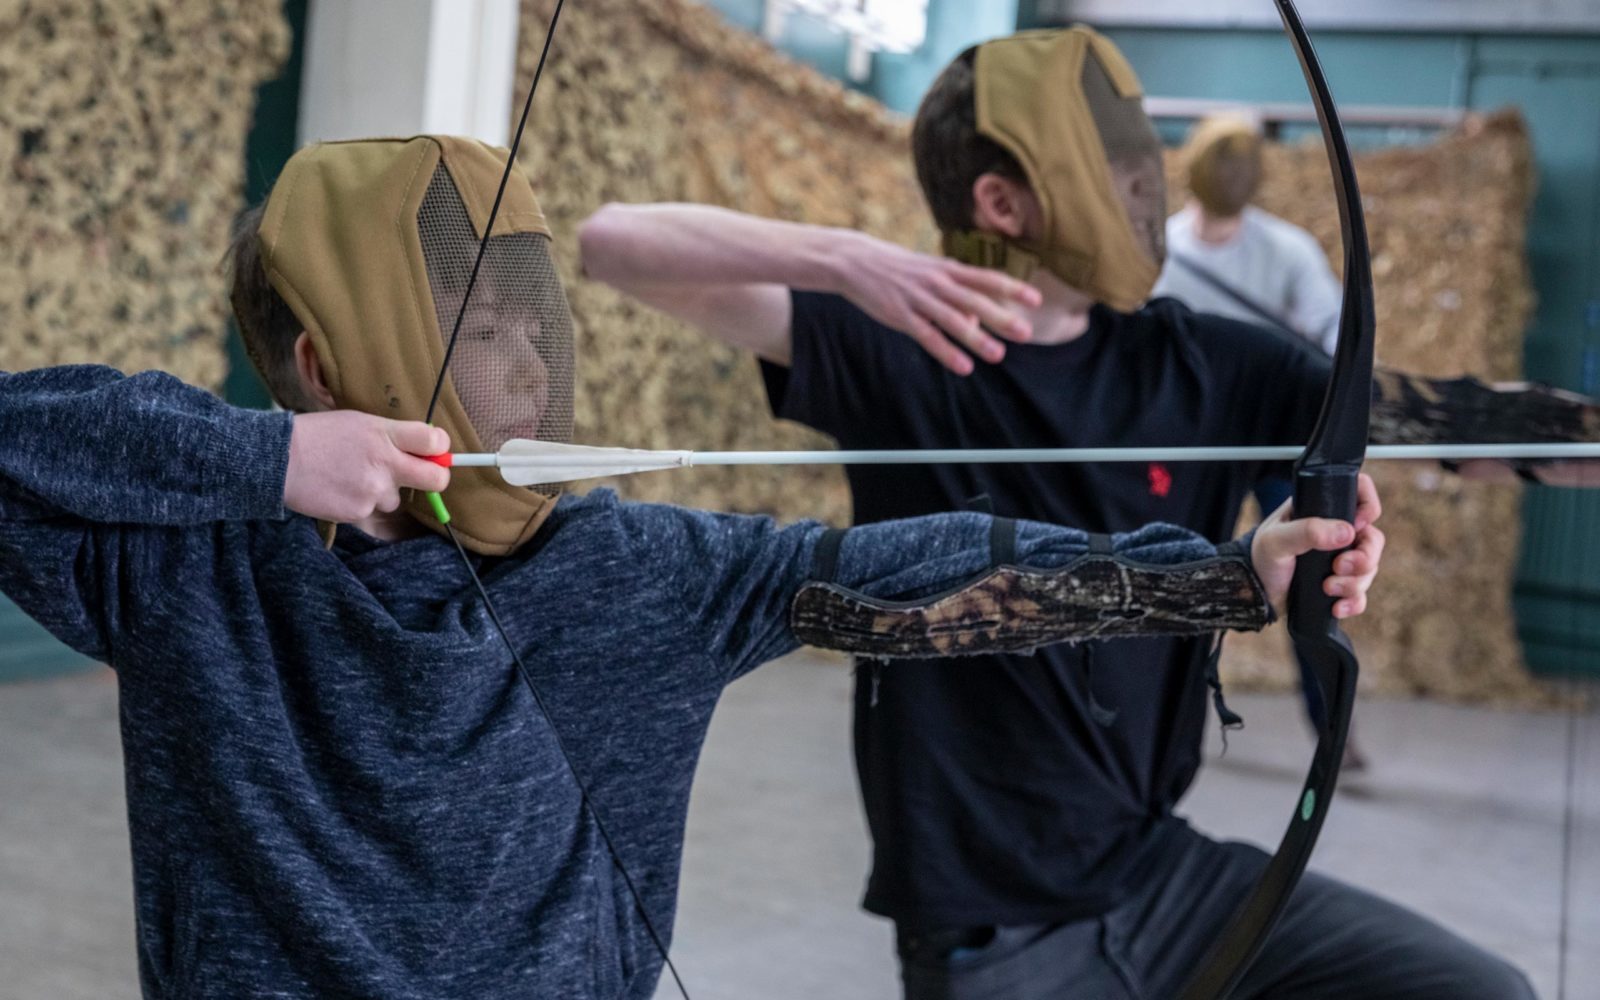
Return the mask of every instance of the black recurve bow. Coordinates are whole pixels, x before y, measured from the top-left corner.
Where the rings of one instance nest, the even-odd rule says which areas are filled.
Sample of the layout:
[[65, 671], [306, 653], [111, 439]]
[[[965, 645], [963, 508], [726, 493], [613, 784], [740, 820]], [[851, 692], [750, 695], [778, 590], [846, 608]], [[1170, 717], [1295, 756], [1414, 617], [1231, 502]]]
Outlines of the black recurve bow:
[[[1182, 1000], [1220, 1000], [1230, 995], [1250, 966], [1281, 915], [1309, 860], [1335, 790], [1352, 714], [1359, 664], [1351, 643], [1331, 614], [1334, 600], [1322, 592], [1336, 553], [1314, 552], [1298, 560], [1288, 600], [1288, 625], [1294, 648], [1313, 673], [1326, 707], [1312, 761], [1290, 824], [1262, 876], [1233, 915], [1179, 995]], [[1292, 0], [1275, 0], [1312, 95], [1332, 167], [1345, 253], [1343, 310], [1332, 375], [1310, 442], [1295, 467], [1294, 516], [1355, 520], [1358, 477], [1369, 437], [1375, 333], [1375, 318], [1370, 251], [1356, 176], [1337, 110], [1308, 34]]]

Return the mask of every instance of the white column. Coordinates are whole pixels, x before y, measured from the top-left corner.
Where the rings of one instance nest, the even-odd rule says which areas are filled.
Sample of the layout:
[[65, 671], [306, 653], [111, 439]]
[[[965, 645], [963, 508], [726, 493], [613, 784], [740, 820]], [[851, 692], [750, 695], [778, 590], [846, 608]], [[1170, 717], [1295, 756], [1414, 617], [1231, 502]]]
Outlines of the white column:
[[422, 130], [430, 133], [467, 135], [498, 145], [508, 145], [512, 126], [519, 19], [518, 0], [434, 0]]
[[302, 144], [324, 140], [429, 133], [466, 135], [504, 146], [510, 135], [519, 15], [517, 0], [337, 0], [311, 5], [306, 44], [306, 65], [301, 94], [299, 137]]

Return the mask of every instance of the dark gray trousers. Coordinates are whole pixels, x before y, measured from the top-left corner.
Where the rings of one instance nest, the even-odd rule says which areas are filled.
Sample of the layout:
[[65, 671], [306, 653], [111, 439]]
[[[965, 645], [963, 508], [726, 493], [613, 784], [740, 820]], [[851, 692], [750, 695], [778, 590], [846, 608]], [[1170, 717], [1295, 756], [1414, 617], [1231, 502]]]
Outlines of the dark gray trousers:
[[[1103, 917], [1052, 925], [965, 928], [931, 933], [899, 932], [900, 955], [906, 1000], [1172, 1000], [1264, 866], [1268, 855], [1249, 845], [1216, 842], [1191, 831], [1141, 879], [1133, 896]], [[1237, 1000], [1525, 1000], [1536, 996], [1522, 972], [1419, 915], [1373, 895], [1310, 872], [1297, 887], [1281, 922], [1233, 996]]]

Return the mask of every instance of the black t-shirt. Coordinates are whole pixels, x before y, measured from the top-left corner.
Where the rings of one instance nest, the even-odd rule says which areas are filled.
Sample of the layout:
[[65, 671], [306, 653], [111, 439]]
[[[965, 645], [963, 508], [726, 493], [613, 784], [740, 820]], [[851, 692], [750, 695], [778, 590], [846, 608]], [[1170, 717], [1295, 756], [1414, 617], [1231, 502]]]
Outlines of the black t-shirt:
[[[1142, 858], [1155, 850], [1199, 764], [1205, 720], [1204, 640], [1143, 639], [1049, 647], [1034, 655], [862, 664], [856, 677], [855, 734], [858, 772], [875, 847], [865, 907], [910, 927], [935, 928], [1056, 921], [1105, 912]], [[1005, 360], [964, 378], [948, 373], [909, 338], [881, 325], [839, 296], [794, 293], [792, 366], [762, 365], [773, 412], [834, 436], [847, 449], [1240, 445], [1297, 444], [1307, 440], [1325, 384], [1329, 361], [1303, 345], [1240, 322], [1194, 314], [1174, 300], [1158, 300], [1133, 315], [1095, 308], [1087, 334], [1062, 346], [1009, 345]], [[985, 494], [998, 515], [1047, 521], [1099, 532], [1127, 531], [1155, 520], [1179, 524], [1219, 542], [1231, 536], [1248, 489], [1268, 470], [1259, 464], [852, 466], [848, 471], [858, 524], [956, 509]]]

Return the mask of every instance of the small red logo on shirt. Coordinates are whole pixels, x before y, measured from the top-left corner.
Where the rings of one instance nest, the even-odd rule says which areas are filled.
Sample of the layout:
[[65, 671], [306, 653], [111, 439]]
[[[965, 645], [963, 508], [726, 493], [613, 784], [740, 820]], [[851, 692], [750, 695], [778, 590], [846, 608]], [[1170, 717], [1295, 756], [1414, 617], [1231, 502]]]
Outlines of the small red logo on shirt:
[[1169, 495], [1172, 485], [1172, 476], [1169, 470], [1161, 463], [1151, 463], [1148, 468], [1149, 488], [1150, 494], [1155, 497], [1164, 498]]

